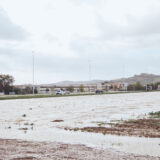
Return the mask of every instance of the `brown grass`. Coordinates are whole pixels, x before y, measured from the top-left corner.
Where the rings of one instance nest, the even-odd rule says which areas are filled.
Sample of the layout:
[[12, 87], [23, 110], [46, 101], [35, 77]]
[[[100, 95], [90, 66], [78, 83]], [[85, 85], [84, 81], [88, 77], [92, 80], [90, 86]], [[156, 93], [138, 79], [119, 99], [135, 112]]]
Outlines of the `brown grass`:
[[100, 127], [102, 126], [97, 127], [93, 127], [75, 128], [64, 128], [67, 130], [79, 131], [86, 132], [101, 133], [105, 135], [105, 134], [109, 134], [123, 136], [130, 136], [147, 137], [156, 138], [160, 138], [160, 119], [139, 119], [137, 120], [131, 120], [125, 121], [122, 123], [109, 123], [107, 124], [111, 126], [109, 127]]

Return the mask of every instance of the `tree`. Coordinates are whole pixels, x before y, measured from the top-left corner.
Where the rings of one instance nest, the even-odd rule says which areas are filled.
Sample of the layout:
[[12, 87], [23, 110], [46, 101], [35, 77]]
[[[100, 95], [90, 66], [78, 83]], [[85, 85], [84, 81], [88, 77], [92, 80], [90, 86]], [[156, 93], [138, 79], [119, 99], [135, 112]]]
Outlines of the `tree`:
[[105, 91], [107, 92], [109, 88], [108, 86], [105, 86]]
[[112, 84], [109, 86], [109, 90], [112, 90], [113, 89], [113, 85]]
[[36, 94], [38, 94], [38, 91], [36, 87], [34, 90], [35, 95]]
[[146, 89], [145, 86], [144, 86], [139, 82], [138, 81], [135, 85], [135, 90], [145, 90]]
[[70, 92], [73, 92], [74, 91], [74, 87], [73, 86], [69, 86], [67, 90]]
[[25, 94], [31, 94], [32, 92], [32, 88], [28, 86], [26, 86], [24, 90]]
[[0, 84], [0, 92], [3, 92], [3, 87], [1, 83]]
[[85, 86], [81, 85], [79, 87], [80, 92], [84, 92], [84, 87]]
[[118, 88], [117, 85], [114, 85], [113, 88], [114, 91], [117, 91]]
[[154, 89], [157, 90], [158, 86], [159, 84], [160, 86], [160, 82], [156, 82], [154, 85]]
[[13, 90], [14, 93], [15, 91], [15, 94], [22, 94], [22, 90], [20, 88], [16, 87], [14, 87]]
[[130, 91], [135, 91], [135, 84], [130, 84], [129, 86], [128, 84], [127, 90]]
[[10, 91], [14, 91], [13, 90], [12, 84], [14, 83], [14, 79], [13, 76], [9, 75], [0, 75], [0, 87], [3, 93], [4, 91], [5, 94], [9, 94]]

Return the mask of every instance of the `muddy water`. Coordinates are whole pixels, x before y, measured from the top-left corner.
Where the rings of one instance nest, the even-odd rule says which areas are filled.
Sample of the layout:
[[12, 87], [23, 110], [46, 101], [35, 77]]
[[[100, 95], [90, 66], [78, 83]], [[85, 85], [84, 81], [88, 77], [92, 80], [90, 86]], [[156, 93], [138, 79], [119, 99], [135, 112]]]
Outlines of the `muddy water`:
[[[50, 98], [40, 99], [18, 100], [14, 100], [0, 101], [0, 138], [21, 139], [25, 140], [46, 141], [55, 141], [59, 142], [85, 144], [89, 146], [100, 148], [114, 148], [121, 151], [145, 155], [160, 156], [160, 139], [147, 138], [127, 137], [121, 137], [115, 136], [90, 133], [74, 132], [64, 130], [65, 127], [76, 127], [93, 126], [97, 126], [97, 122], [108, 122], [116, 120], [124, 120], [133, 118], [142, 117], [149, 112], [154, 111], [160, 111], [160, 92], [155, 92], [153, 93], [145, 93], [123, 94], [107, 95], [93, 96], [71, 97]], [[64, 120], [60, 122], [51, 122], [57, 120]]]

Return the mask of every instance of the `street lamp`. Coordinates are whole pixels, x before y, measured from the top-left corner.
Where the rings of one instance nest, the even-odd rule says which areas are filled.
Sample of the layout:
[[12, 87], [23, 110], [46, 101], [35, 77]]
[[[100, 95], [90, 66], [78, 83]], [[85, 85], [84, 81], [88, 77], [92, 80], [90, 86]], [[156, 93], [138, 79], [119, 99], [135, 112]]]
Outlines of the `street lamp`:
[[35, 88], [34, 83], [34, 71], [35, 73], [34, 68], [34, 64], [35, 66], [34, 61], [34, 51], [32, 51], [32, 84], [33, 92], [33, 96], [35, 94], [34, 91]]

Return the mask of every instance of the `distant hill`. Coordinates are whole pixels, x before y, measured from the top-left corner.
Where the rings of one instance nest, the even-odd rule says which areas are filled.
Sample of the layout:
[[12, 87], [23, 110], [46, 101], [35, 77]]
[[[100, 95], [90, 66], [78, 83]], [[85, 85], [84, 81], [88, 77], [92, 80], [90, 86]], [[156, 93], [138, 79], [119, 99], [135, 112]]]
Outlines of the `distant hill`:
[[52, 85], [61, 86], [68, 86], [73, 85], [74, 86], [84, 84], [82, 85], [86, 85], [89, 84], [87, 85], [91, 84], [95, 84], [101, 82], [103, 82], [103, 80], [94, 80], [90, 81], [63, 81], [55, 83], [45, 85], [48, 86], [54, 86]]
[[[82, 84], [85, 85], [91, 84], [95, 84], [106, 81], [111, 82], [124, 82], [130, 84], [135, 84], [136, 82], [140, 82], [140, 83], [145, 85], [146, 84], [154, 83], [159, 82], [160, 82], [160, 75], [156, 75], [152, 74], [143, 73], [139, 75], [134, 75], [133, 77], [123, 78], [111, 80], [100, 80], [84, 81], [61, 81], [56, 83], [46, 84], [42, 84], [37, 86], [56, 86], [54, 85], [59, 86], [71, 86], [69, 85], [77, 86]], [[30, 86], [32, 85], [24, 85], [22, 86]]]
[[[160, 82], [160, 75], [151, 74], [143, 73], [139, 75], [134, 75], [133, 77], [123, 78], [112, 80], [107, 81], [110, 82], [124, 82], [130, 84], [135, 84], [136, 82], [140, 82], [140, 83], [145, 85], [146, 84], [154, 83], [159, 82]], [[56, 83], [51, 84], [49, 85], [65, 86], [73, 85], [77, 85], [84, 84], [82, 85], [90, 84], [94, 84], [99, 83], [105, 81], [103, 80], [93, 80], [91, 81], [63, 81]]]
[[118, 79], [109, 81], [110, 82], [124, 82], [130, 84], [135, 84], [137, 82], [141, 82], [139, 83], [146, 85], [144, 84], [157, 83], [155, 82], [160, 82], [160, 75], [156, 75], [152, 74], [143, 73], [139, 75], [134, 75], [133, 77], [125, 78]]

